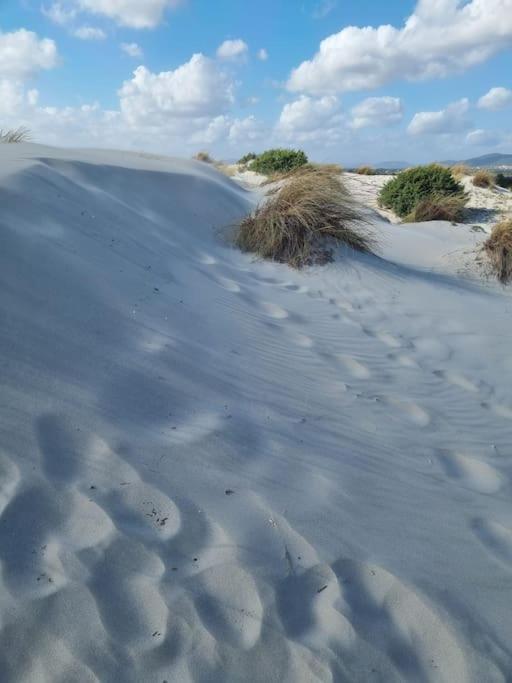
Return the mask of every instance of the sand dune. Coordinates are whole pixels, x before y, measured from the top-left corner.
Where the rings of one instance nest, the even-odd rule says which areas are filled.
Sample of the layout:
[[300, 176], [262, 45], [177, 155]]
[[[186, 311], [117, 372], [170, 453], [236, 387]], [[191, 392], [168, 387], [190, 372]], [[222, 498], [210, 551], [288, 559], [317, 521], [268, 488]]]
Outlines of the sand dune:
[[2, 436], [0, 458], [0, 679], [6, 683], [90, 681], [136, 683], [411, 681], [439, 683], [508, 681], [512, 670], [510, 590], [512, 577], [512, 418], [510, 326], [512, 298], [496, 284], [460, 275], [461, 265], [483, 237], [466, 227], [443, 224], [396, 226], [374, 217], [383, 246], [379, 258], [342, 252], [334, 264], [298, 272], [279, 264], [261, 263], [230, 248], [224, 230], [252, 208], [258, 197], [204, 164], [132, 153], [65, 151], [30, 145], [3, 146], [0, 150]]

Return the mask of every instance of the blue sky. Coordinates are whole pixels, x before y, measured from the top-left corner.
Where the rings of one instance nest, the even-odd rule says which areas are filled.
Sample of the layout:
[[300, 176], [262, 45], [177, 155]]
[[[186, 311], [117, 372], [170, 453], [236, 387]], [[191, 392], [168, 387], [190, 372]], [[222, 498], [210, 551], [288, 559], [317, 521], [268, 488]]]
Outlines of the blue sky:
[[235, 158], [250, 150], [259, 151], [271, 145], [304, 147], [313, 158], [350, 164], [395, 159], [413, 161], [469, 157], [490, 151], [512, 152], [512, 0], [357, 0], [261, 0], [257, 3], [239, 0], [42, 0], [8, 0], [0, 3], [0, 127], [27, 125], [38, 142], [66, 145], [133, 148], [187, 156], [203, 148], [222, 158]]

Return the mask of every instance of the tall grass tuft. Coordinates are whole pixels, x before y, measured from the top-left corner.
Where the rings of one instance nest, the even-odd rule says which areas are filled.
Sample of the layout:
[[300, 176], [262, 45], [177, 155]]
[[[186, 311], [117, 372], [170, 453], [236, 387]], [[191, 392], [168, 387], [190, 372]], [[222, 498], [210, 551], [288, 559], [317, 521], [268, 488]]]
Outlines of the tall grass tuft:
[[13, 143], [20, 143], [29, 141], [31, 138], [31, 134], [28, 128], [22, 127], [16, 128], [18, 129], [2, 130], [0, 128], [0, 143], [12, 144]]
[[406, 222], [422, 222], [438, 220], [443, 221], [449, 221], [453, 223], [462, 222], [466, 200], [465, 195], [455, 195], [449, 196], [435, 195], [421, 200], [420, 200], [411, 212], [405, 219]]
[[482, 188], [490, 188], [494, 186], [496, 179], [494, 174], [487, 170], [483, 169], [478, 171], [474, 174], [472, 182], [474, 186]]
[[196, 153], [194, 157], [193, 158], [198, 161], [205, 163], [213, 164], [215, 160], [211, 157], [209, 153], [204, 151], [199, 151], [201, 152]]
[[494, 272], [499, 280], [503, 283], [509, 282], [512, 278], [512, 217], [495, 225], [490, 236], [485, 243], [485, 248], [489, 256]]
[[315, 167], [304, 167], [289, 175], [282, 187], [270, 195], [267, 200], [237, 226], [234, 241], [241, 250], [254, 253], [263, 258], [285, 263], [296, 268], [332, 260], [332, 248], [337, 244], [344, 244], [362, 252], [372, 252], [376, 247], [376, 240], [368, 228], [363, 215], [353, 201], [342, 183], [338, 173], [329, 168]]
[[364, 166], [359, 166], [355, 171], [355, 173], [362, 175], [375, 175], [375, 172], [376, 173], [374, 168], [368, 165], [362, 165]]
[[454, 164], [450, 169], [453, 177], [457, 180], [459, 180], [466, 176], [470, 176], [472, 173], [471, 169], [467, 165], [463, 164]]

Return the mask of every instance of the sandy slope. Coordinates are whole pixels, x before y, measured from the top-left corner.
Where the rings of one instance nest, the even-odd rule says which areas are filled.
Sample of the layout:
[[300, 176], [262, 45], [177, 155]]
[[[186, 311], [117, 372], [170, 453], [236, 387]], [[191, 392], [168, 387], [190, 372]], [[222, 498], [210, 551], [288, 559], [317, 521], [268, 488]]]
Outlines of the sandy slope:
[[0, 147], [1, 312], [0, 355], [2, 369], [0, 481], [0, 668], [2, 682], [237, 682], [376, 681], [489, 682], [510, 680], [512, 669], [512, 494], [511, 297], [497, 286], [460, 278], [456, 256], [473, 248], [479, 236], [465, 227], [434, 224], [404, 227], [375, 222], [383, 241], [382, 258], [342, 254], [336, 264], [299, 273], [277, 264], [258, 263], [223, 244], [218, 231], [250, 209], [255, 197], [203, 164], [133, 154], [61, 151], [26, 145]]

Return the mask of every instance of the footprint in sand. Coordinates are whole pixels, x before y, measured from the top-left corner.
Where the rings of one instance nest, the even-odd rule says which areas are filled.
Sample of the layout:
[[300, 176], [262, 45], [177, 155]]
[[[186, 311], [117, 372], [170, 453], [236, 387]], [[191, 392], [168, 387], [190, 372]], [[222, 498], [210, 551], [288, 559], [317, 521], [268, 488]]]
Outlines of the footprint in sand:
[[238, 283], [231, 279], [219, 275], [216, 279], [217, 284], [228, 291], [235, 293], [238, 293], [242, 290]]
[[425, 427], [430, 424], [431, 420], [430, 415], [422, 408], [417, 404], [411, 401], [404, 399], [400, 399], [392, 397], [387, 397], [387, 402], [396, 408], [411, 422], [421, 427]]
[[476, 518], [471, 522], [471, 527], [476, 536], [492, 555], [509, 567], [512, 567], [512, 528], [504, 526], [498, 522], [482, 518]]
[[286, 319], [289, 315], [287, 311], [278, 305], [270, 302], [261, 302], [260, 306], [263, 312], [269, 317], [276, 319]]
[[446, 450], [441, 450], [438, 454], [439, 460], [447, 476], [460, 482], [463, 486], [480, 493], [484, 493], [488, 494], [497, 492], [501, 487], [503, 483], [502, 476], [489, 464], [481, 460], [465, 454]]
[[338, 355], [337, 357], [339, 360], [350, 373], [354, 378], [361, 379], [369, 379], [371, 375], [370, 369], [357, 360], [350, 356], [344, 355]]
[[392, 335], [383, 331], [381, 331], [376, 334], [377, 338], [387, 346], [391, 348], [400, 348], [402, 345], [401, 341]]
[[479, 392], [479, 387], [473, 382], [464, 376], [458, 373], [451, 372], [447, 372], [442, 370], [434, 370], [433, 374], [444, 379], [451, 384], [460, 388], [468, 392], [475, 393]]
[[303, 334], [297, 333], [293, 333], [290, 337], [293, 343], [300, 347], [305, 348], [312, 348], [314, 345], [314, 341], [308, 336]]

